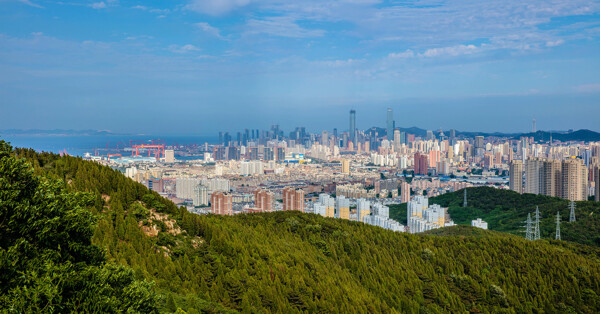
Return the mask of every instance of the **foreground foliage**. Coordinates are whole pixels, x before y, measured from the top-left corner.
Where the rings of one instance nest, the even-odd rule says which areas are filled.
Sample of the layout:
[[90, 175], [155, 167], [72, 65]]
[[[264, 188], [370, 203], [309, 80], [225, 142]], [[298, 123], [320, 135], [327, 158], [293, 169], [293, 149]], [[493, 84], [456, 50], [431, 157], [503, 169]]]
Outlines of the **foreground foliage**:
[[136, 280], [132, 271], [124, 267], [106, 263], [103, 251], [92, 243], [94, 217], [86, 208], [92, 201], [91, 195], [83, 193], [67, 193], [60, 182], [35, 176], [25, 161], [10, 156], [11, 148], [4, 141], [0, 142], [0, 308], [18, 312], [113, 312], [127, 310], [150, 312], [156, 311], [157, 297], [148, 282]]
[[[109, 260], [130, 267], [137, 277], [155, 281], [156, 291], [165, 297], [159, 310], [172, 312], [179, 308], [192, 312], [221, 312], [227, 309], [248, 312], [418, 312], [533, 312], [537, 311], [560, 312], [574, 311], [591, 313], [600, 311], [600, 262], [597, 251], [591, 247], [543, 240], [531, 242], [515, 236], [482, 231], [466, 232], [460, 229], [449, 229], [453, 235], [441, 237], [402, 234], [363, 224], [296, 212], [279, 212], [260, 214], [242, 214], [231, 217], [191, 214], [111, 169], [76, 158], [36, 153], [30, 150], [17, 150], [15, 154], [30, 161], [38, 174], [63, 180], [70, 191], [90, 192], [95, 196], [90, 211], [98, 217], [97, 227], [91, 237], [94, 243], [104, 248]], [[147, 230], [158, 230], [156, 235]]]

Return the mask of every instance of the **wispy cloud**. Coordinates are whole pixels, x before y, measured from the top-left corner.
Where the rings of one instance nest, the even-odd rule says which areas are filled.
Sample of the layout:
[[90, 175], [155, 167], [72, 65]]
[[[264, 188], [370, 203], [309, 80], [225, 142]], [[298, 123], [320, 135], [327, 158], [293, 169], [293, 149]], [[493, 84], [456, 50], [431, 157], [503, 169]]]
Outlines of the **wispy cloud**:
[[563, 39], [560, 39], [552, 41], [547, 41], [545, 45], [547, 46], [545, 47], [555, 47], [564, 44], [565, 41]]
[[105, 2], [95, 2], [97, 3], [93, 3], [89, 5], [91, 8], [96, 9], [103, 9], [107, 8], [107, 6]]
[[34, 3], [29, 0], [18, 0], [18, 2], [22, 3], [29, 6], [39, 8], [44, 8], [44, 7], [38, 4]]
[[194, 11], [201, 13], [212, 15], [221, 15], [226, 14], [230, 12], [245, 6], [251, 3], [251, 0], [192, 0], [189, 4], [185, 6], [186, 9]]
[[419, 55], [426, 57], [455, 56], [471, 54], [477, 52], [479, 48], [474, 45], [458, 45], [456, 46], [437, 48], [428, 49], [423, 53]]
[[415, 56], [415, 54], [412, 50], [408, 49], [408, 50], [401, 52], [396, 53], [392, 53], [388, 54], [388, 57], [391, 58], [410, 58]]
[[200, 23], [195, 23], [194, 25], [204, 32], [208, 34], [218, 38], [222, 38], [220, 31], [218, 28], [212, 26], [205, 22], [198, 22]]
[[579, 92], [590, 93], [595, 93], [600, 92], [600, 83], [594, 83], [592, 84], [587, 84], [576, 86], [574, 89]]
[[171, 45], [168, 47], [169, 51], [180, 54], [184, 54], [188, 53], [201, 51], [201, 49], [191, 44], [188, 44], [184, 45]]
[[293, 18], [289, 17], [269, 17], [271, 18], [257, 19], [252, 19], [247, 22], [245, 34], [265, 34], [273, 36], [296, 38], [300, 38], [319, 37], [324, 35], [326, 31], [318, 29], [306, 29], [299, 26]]

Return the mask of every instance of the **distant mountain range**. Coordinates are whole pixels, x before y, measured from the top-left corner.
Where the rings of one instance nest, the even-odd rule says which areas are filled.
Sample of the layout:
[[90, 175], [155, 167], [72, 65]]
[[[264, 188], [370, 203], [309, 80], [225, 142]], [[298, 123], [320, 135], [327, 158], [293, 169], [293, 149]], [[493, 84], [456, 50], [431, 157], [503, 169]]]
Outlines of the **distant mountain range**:
[[[575, 141], [600, 141], [600, 133], [585, 129], [574, 131], [541, 131], [525, 133], [509, 133], [495, 132], [491, 133], [483, 132], [474, 132], [460, 131], [456, 130], [456, 137], [466, 137], [471, 138], [476, 136], [493, 137], [516, 139], [523, 137], [532, 137], [537, 141], [549, 141], [550, 137], [554, 140], [558, 140], [562, 142]], [[407, 128], [396, 128], [396, 129], [409, 134], [415, 134], [416, 136], [425, 137], [427, 136], [427, 130], [416, 127], [411, 127]], [[378, 135], [385, 135], [387, 132], [385, 128], [373, 127], [365, 131], [368, 135], [377, 132]], [[443, 130], [445, 136], [449, 136], [451, 130]], [[437, 138], [439, 135], [439, 130], [435, 130], [434, 133]]]
[[128, 135], [126, 134], [118, 133], [114, 133], [110, 131], [106, 130], [74, 130], [70, 129], [66, 130], [62, 129], [45, 130], [39, 129], [30, 129], [26, 130], [20, 129], [8, 129], [4, 130], [0, 130], [0, 135], [11, 136], [51, 136], [80, 136], [121, 135]]

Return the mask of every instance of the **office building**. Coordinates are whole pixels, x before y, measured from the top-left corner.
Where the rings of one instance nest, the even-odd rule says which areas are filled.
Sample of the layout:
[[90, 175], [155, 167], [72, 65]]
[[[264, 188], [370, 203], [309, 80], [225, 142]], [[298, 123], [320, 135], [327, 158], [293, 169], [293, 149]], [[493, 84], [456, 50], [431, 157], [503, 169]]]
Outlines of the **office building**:
[[350, 114], [349, 129], [350, 142], [355, 143], [356, 143], [356, 137], [355, 139], [356, 133], [356, 114], [355, 110], [350, 110]]
[[386, 133], [388, 140], [390, 140], [390, 142], [393, 138], [394, 131], [394, 127], [393, 112], [392, 108], [388, 108], [387, 111], [386, 128], [387, 132]]

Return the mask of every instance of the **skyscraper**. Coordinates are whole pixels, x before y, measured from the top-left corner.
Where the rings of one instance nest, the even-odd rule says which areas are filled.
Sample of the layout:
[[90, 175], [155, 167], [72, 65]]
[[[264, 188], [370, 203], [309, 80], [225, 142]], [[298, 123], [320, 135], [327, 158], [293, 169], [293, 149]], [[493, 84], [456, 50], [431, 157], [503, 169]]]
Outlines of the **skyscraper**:
[[389, 141], [393, 140], [394, 123], [393, 118], [393, 112], [392, 108], [388, 108], [387, 111], [387, 118], [386, 122], [387, 132], [387, 137]]
[[514, 160], [510, 163], [509, 176], [509, 183], [510, 189], [514, 191], [523, 194], [523, 162], [520, 160]]
[[350, 140], [351, 142], [355, 143], [356, 129], [356, 114], [355, 110], [350, 110], [349, 132]]

